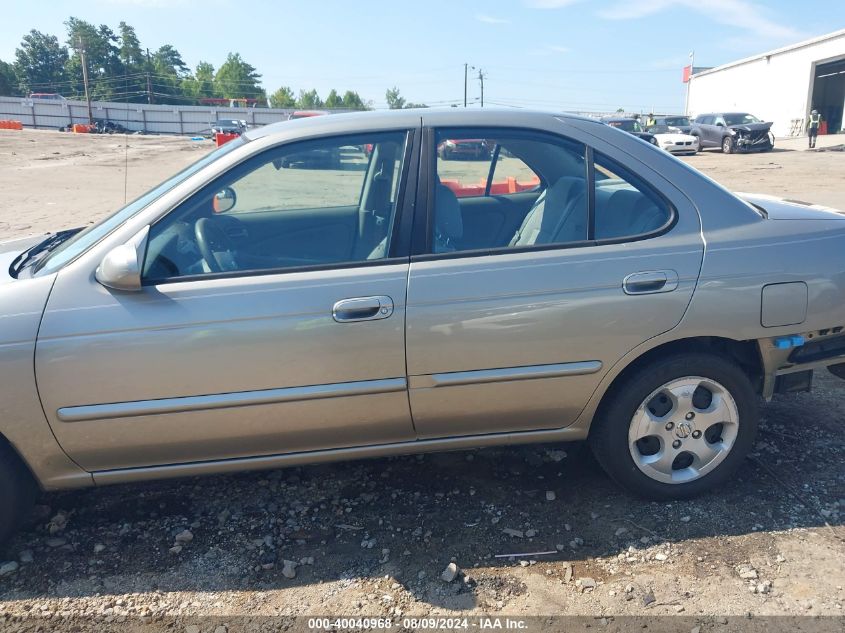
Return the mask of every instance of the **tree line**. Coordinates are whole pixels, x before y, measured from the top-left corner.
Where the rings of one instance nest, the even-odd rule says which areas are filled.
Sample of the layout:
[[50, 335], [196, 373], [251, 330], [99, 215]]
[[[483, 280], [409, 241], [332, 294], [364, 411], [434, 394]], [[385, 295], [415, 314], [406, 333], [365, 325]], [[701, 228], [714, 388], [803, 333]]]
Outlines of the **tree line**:
[[[32, 93], [57, 93], [71, 99], [84, 99], [83, 55], [89, 77], [89, 90], [91, 100], [189, 105], [198, 104], [205, 99], [246, 99], [277, 108], [368, 110], [373, 108], [372, 102], [364, 101], [357, 92], [350, 90], [341, 93], [333, 88], [323, 101], [316, 90], [300, 90], [297, 95], [289, 86], [283, 86], [268, 96], [261, 84], [262, 75], [237, 52], [230, 52], [218, 69], [209, 61], [200, 61], [194, 69], [189, 68], [176, 47], [166, 44], [153, 51], [143, 47], [133, 27], [121, 20], [116, 32], [106, 25], [97, 25], [71, 16], [65, 23], [67, 39], [62, 43], [58, 37], [34, 29], [24, 36], [11, 63], [0, 60], [0, 96], [27, 96]], [[385, 93], [389, 108], [417, 107], [423, 104], [407, 104], [395, 87]]]

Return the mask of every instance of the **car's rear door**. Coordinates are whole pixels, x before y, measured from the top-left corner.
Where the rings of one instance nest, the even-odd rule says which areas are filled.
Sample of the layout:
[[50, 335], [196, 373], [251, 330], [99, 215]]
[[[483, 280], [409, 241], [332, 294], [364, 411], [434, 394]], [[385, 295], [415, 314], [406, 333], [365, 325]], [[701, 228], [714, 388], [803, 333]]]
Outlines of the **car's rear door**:
[[[408, 265], [405, 215], [414, 203], [404, 192], [415, 190], [414, 129], [323, 139], [317, 149], [339, 146], [349, 155], [339, 164], [294, 165], [278, 159], [313, 148], [296, 144], [270, 149], [234, 168], [194, 194], [151, 227], [141, 292], [107, 290], [94, 280], [93, 270], [71, 265], [60, 272], [42, 321], [35, 362], [40, 394], [55, 436], [71, 458], [88, 470], [99, 471], [250, 457], [401, 441], [414, 438], [406, 391], [404, 315]], [[218, 214], [220, 201], [237, 199], [233, 209]], [[212, 267], [199, 246], [201, 236], [211, 253]], [[367, 143], [375, 148], [368, 158], [360, 149]]]
[[[703, 256], [699, 217], [688, 199], [658, 174], [608, 143], [573, 130], [569, 139], [557, 134], [501, 129], [446, 129], [429, 132], [421, 160], [432, 172], [426, 197], [417, 204], [430, 212], [425, 250], [411, 257], [407, 310], [407, 357], [411, 407], [418, 436], [425, 438], [566, 427], [576, 419], [607, 370], [640, 343], [677, 325], [691, 298]], [[465, 222], [458, 240], [452, 197], [436, 183], [443, 161], [435, 156], [436, 141], [442, 138], [497, 138], [542, 177], [544, 191], [507, 245], [461, 250], [460, 243], [475, 243]]]

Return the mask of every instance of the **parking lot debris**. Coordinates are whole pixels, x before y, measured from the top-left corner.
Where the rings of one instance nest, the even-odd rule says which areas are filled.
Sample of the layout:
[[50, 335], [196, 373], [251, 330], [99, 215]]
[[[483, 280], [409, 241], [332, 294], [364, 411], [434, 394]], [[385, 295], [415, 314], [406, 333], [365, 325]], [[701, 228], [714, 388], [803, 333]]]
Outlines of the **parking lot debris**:
[[516, 538], [524, 538], [525, 534], [522, 530], [518, 530], [509, 528], [504, 528], [503, 531], [504, 533]]
[[447, 565], [447, 566], [441, 575], [441, 579], [446, 583], [450, 583], [456, 579], [460, 571], [456, 563], [452, 562]]
[[544, 551], [521, 553], [497, 554], [493, 558], [508, 558], [523, 557], [558, 554], [557, 550], [551, 550], [549, 551]]
[[737, 571], [741, 579], [750, 580], [754, 580], [758, 578], [758, 572], [751, 565], [745, 564], [747, 565], [742, 565], [737, 568]]
[[45, 543], [48, 547], [53, 548], [57, 548], [62, 546], [67, 543], [67, 539], [60, 537], [53, 537], [47, 539]]
[[13, 573], [17, 571], [19, 567], [18, 562], [14, 561], [3, 562], [0, 566], [0, 576], [5, 576]]
[[23, 564], [28, 564], [34, 562], [34, 555], [32, 550], [28, 549], [18, 552], [18, 560]]
[[567, 583], [571, 582], [573, 574], [573, 566], [567, 562], [564, 566], [564, 582]]
[[580, 588], [582, 592], [594, 589], [597, 585], [596, 581], [590, 577], [584, 577], [576, 580], [576, 587]]
[[184, 544], [192, 541], [194, 537], [192, 532], [186, 529], [176, 534], [175, 539], [176, 543]]
[[545, 496], [546, 500], [549, 501], [553, 501], [556, 499], [556, 495], [554, 491], [548, 490], [550, 491], [546, 491]]
[[338, 524], [334, 527], [336, 527], [341, 530], [354, 531], [358, 531], [363, 530], [366, 528], [347, 524]]
[[656, 602], [656, 599], [652, 591], [649, 591], [643, 595], [642, 599], [643, 605], [647, 607], [652, 604]]
[[282, 574], [287, 578], [292, 579], [296, 577], [296, 571], [297, 563], [293, 561], [285, 559], [283, 562]]
[[546, 456], [552, 461], [558, 463], [567, 457], [567, 453], [562, 450], [550, 450], [552, 449], [546, 451]]

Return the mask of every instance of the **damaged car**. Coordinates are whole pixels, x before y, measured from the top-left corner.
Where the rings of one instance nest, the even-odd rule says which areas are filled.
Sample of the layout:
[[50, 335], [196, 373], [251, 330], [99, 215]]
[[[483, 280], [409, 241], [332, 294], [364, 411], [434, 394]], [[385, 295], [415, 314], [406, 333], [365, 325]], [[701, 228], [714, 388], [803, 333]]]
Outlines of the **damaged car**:
[[699, 137], [699, 142], [701, 149], [716, 147], [720, 148], [723, 153], [730, 154], [735, 152], [762, 151], [770, 151], [774, 146], [774, 137], [771, 131], [772, 122], [763, 122], [752, 114], [741, 112], [729, 112], [725, 113], [710, 113], [698, 115], [693, 122], [690, 134]]
[[[768, 196], [734, 195], [687, 164], [617, 128], [575, 115], [488, 109], [412, 109], [312, 117], [250, 129], [96, 224], [0, 244], [0, 543], [22, 522], [39, 492], [351, 459], [522, 443], [586, 441], [612, 480], [645, 499], [678, 500], [709, 492], [727, 494], [755, 441], [761, 401], [811, 388], [813, 372], [826, 368], [845, 377], [845, 213]], [[492, 148], [481, 193], [459, 198], [446, 184], [451, 168], [436, 156], [446, 139], [481, 139]], [[328, 156], [371, 145], [369, 156], [340, 170], [326, 160], [308, 169], [286, 168], [304, 156]], [[493, 185], [514, 172], [535, 186], [500, 190]]]

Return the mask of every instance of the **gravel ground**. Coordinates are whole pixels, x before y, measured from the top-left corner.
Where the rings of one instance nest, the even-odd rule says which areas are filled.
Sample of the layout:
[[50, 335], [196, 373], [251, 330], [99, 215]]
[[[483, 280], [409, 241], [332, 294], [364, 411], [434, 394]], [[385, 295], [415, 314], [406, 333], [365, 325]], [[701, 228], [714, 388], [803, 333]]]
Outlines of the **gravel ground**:
[[[405, 617], [427, 615], [587, 615], [579, 625], [633, 630], [624, 616], [671, 616], [673, 630], [748, 630], [750, 616], [842, 616], [845, 599], [845, 383], [821, 371], [813, 393], [780, 398], [765, 406], [757, 448], [733, 482], [692, 502], [648, 503], [621, 492], [604, 476], [583, 444], [502, 448], [315, 466], [265, 472], [46, 494], [25, 529], [0, 552], [0, 630], [76, 630], [212, 631], [239, 630], [248, 615], [256, 628], [285, 620], [260, 620], [261, 616], [328, 615]], [[0, 184], [17, 204], [0, 216], [4, 236], [21, 235], [86, 217], [100, 214], [123, 198], [122, 140], [27, 132], [11, 144], [0, 136]], [[842, 152], [785, 152], [754, 156], [725, 156], [710, 151], [688, 160], [731, 188], [792, 195], [845, 208]], [[130, 151], [139, 152], [131, 180], [139, 191], [204, 151], [184, 139], [132, 139]], [[57, 152], [56, 169], [28, 168], [15, 155]], [[100, 169], [107, 185], [98, 198], [89, 174]], [[830, 621], [802, 618], [803, 629]], [[60, 192], [45, 185], [53, 179], [64, 183]], [[760, 630], [772, 630], [771, 622], [763, 619]]]

